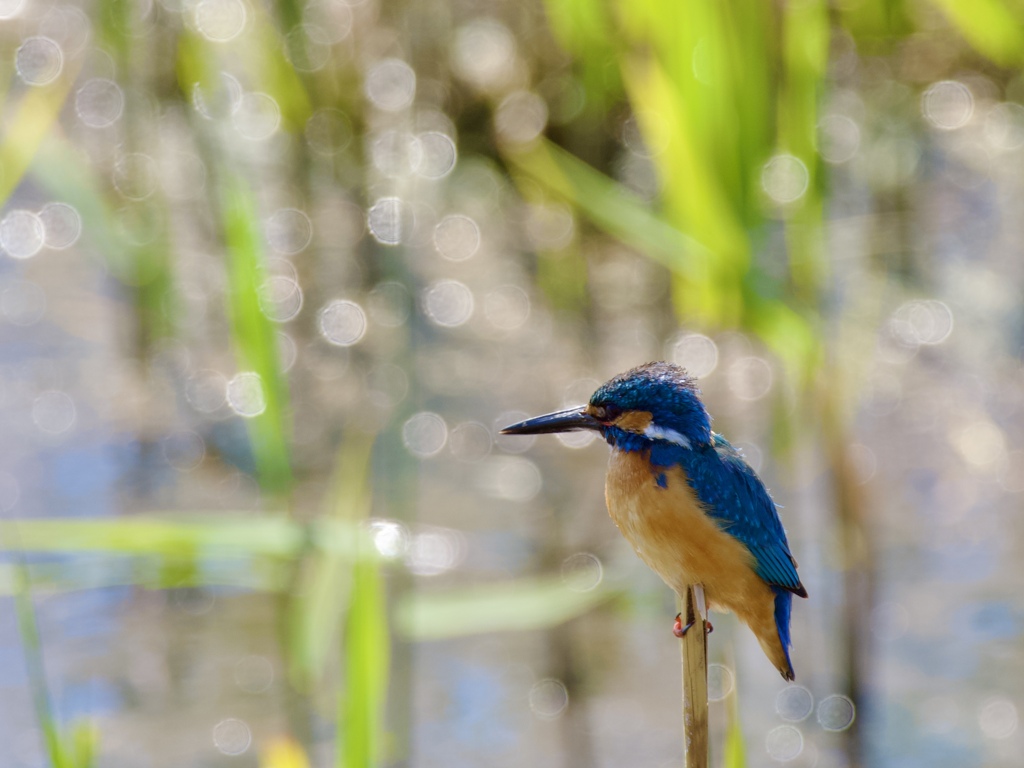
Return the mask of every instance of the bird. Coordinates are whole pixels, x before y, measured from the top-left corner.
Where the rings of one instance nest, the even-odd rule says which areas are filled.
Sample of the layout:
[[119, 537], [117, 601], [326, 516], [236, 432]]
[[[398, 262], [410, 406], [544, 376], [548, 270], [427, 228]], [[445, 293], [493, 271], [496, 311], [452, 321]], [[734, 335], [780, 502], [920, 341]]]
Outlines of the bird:
[[[674, 591], [682, 597], [690, 585], [702, 584], [709, 610], [733, 613], [751, 629], [766, 655], [787, 682], [796, 679], [790, 656], [792, 596], [807, 598], [776, 505], [762, 481], [737, 448], [711, 429], [711, 419], [693, 377], [677, 364], [661, 361], [644, 364], [611, 378], [594, 392], [588, 403], [522, 421], [500, 429], [503, 435], [530, 435], [593, 429], [612, 447], [604, 494], [610, 517], [638, 555]], [[677, 637], [686, 631], [676, 619]]]

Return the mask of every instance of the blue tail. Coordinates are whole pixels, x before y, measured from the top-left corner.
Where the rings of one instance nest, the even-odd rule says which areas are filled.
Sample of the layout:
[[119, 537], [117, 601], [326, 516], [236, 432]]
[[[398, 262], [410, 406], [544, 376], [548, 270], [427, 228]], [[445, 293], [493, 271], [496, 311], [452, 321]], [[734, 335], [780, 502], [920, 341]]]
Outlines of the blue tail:
[[794, 680], [795, 676], [790, 657], [791, 638], [790, 631], [790, 623], [792, 600], [792, 595], [789, 591], [776, 587], [772, 587], [775, 597], [774, 615], [779, 638], [785, 656], [788, 669], [782, 673], [787, 680]]

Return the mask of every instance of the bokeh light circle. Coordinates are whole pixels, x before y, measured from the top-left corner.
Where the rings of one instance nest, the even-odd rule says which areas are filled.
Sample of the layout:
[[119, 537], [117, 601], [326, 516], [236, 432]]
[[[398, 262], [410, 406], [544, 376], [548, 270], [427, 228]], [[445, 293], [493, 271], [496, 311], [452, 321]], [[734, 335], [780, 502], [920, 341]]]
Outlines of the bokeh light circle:
[[127, 153], [119, 158], [115, 165], [113, 175], [113, 183], [121, 195], [131, 200], [138, 201], [144, 200], [154, 194], [159, 184], [159, 170], [154, 159], [143, 153]]
[[447, 529], [434, 529], [414, 535], [407, 549], [405, 561], [407, 571], [418, 576], [435, 576], [454, 568], [462, 557], [464, 546], [457, 532]]
[[0, 0], [0, 20], [6, 20], [15, 18], [20, 14], [28, 0]]
[[407, 177], [420, 167], [422, 160], [422, 150], [419, 140], [411, 133], [400, 131], [389, 130], [381, 133], [373, 140], [370, 146], [370, 158], [375, 168], [385, 177], [394, 179]]
[[535, 93], [527, 91], [519, 91], [508, 96], [500, 103], [494, 117], [495, 130], [501, 140], [514, 144], [524, 144], [534, 141], [545, 129], [548, 119], [548, 109], [545, 101]]
[[57, 250], [65, 249], [73, 245], [81, 235], [82, 227], [82, 219], [77, 210], [71, 205], [61, 202], [52, 202], [43, 206], [38, 215], [44, 229], [44, 242], [47, 247]]
[[952, 444], [969, 465], [979, 468], [989, 467], [1005, 459], [1007, 448], [1007, 438], [1003, 431], [996, 423], [984, 418], [974, 418], [959, 428], [951, 431], [949, 437]]
[[375, 548], [381, 556], [387, 559], [395, 559], [405, 554], [409, 545], [409, 537], [408, 532], [402, 524], [392, 520], [377, 519], [370, 522], [369, 527], [371, 537]]
[[762, 186], [765, 192], [775, 203], [783, 205], [793, 203], [802, 198], [808, 188], [810, 177], [806, 164], [799, 158], [789, 154], [778, 154], [768, 161], [762, 170], [761, 179]]
[[312, 223], [306, 212], [293, 208], [285, 208], [277, 211], [270, 216], [265, 226], [265, 233], [267, 241], [271, 248], [279, 253], [290, 255], [301, 253], [310, 243], [313, 235]]
[[354, 133], [352, 122], [344, 112], [332, 107], [320, 108], [311, 115], [306, 124], [304, 134], [307, 142], [312, 150], [318, 154], [330, 157], [342, 152], [351, 144]]
[[929, 123], [940, 130], [952, 130], [965, 126], [974, 114], [974, 98], [969, 88], [961, 82], [950, 80], [944, 80], [931, 85], [922, 95], [921, 106], [922, 114]]
[[438, 454], [445, 446], [448, 434], [446, 423], [440, 415], [432, 412], [425, 411], [416, 414], [408, 419], [402, 427], [402, 438], [407, 449], [418, 458], [429, 458]]
[[789, 725], [781, 725], [773, 728], [767, 733], [765, 742], [768, 755], [774, 760], [781, 762], [789, 762], [800, 756], [804, 748], [804, 740], [802, 732], [796, 727]]
[[196, 372], [187, 381], [185, 387], [185, 397], [196, 411], [205, 414], [212, 414], [226, 404], [227, 380], [223, 375], [214, 370], [204, 369]]
[[454, 169], [457, 159], [457, 150], [454, 141], [444, 133], [432, 131], [421, 133], [417, 136], [420, 158], [415, 170], [420, 177], [433, 180], [443, 179]]
[[18, 260], [27, 259], [37, 254], [45, 242], [45, 230], [42, 222], [38, 215], [30, 211], [22, 209], [16, 209], [7, 213], [0, 222], [0, 245], [7, 254]]
[[92, 24], [86, 12], [78, 5], [67, 4], [63, 5], [53, 4], [42, 18], [38, 26], [39, 34], [55, 41], [60, 47], [65, 61], [75, 57], [84, 50], [92, 35]]
[[453, 428], [449, 440], [449, 447], [454, 456], [461, 461], [468, 462], [477, 462], [489, 455], [492, 447], [493, 440], [489, 431], [484, 425], [476, 422], [465, 422]]
[[416, 89], [416, 75], [411, 66], [399, 59], [392, 58], [382, 60], [371, 67], [364, 82], [364, 93], [372, 104], [383, 111], [397, 112], [407, 108], [413, 103]]
[[688, 374], [698, 379], [708, 376], [714, 371], [717, 366], [719, 357], [717, 344], [710, 338], [702, 334], [694, 333], [683, 333], [670, 343], [668, 356], [672, 361], [686, 370]]
[[854, 722], [856, 711], [852, 700], [842, 694], [833, 694], [826, 697], [819, 702], [817, 710], [817, 720], [824, 730], [831, 731], [842, 731], [848, 728]]
[[247, 9], [243, 0], [200, 0], [195, 5], [193, 11], [193, 22], [196, 29], [203, 37], [212, 42], [222, 43], [232, 40], [240, 35], [244, 29], [247, 19]]
[[531, 305], [529, 297], [523, 289], [515, 285], [504, 285], [490, 291], [485, 295], [483, 304], [485, 316], [492, 326], [502, 331], [513, 331], [523, 326], [529, 318], [531, 310]]
[[571, 590], [577, 592], [585, 592], [594, 590], [601, 584], [604, 574], [603, 566], [600, 559], [595, 555], [589, 552], [578, 552], [564, 559], [561, 566], [561, 577], [564, 584]]
[[240, 372], [228, 381], [226, 387], [226, 400], [231, 409], [240, 416], [247, 418], [252, 418], [260, 415], [265, 412], [267, 406], [266, 397], [260, 375], [255, 372]]
[[31, 409], [32, 420], [41, 431], [55, 436], [71, 429], [77, 419], [77, 411], [74, 400], [66, 393], [56, 390], [49, 390], [41, 393], [34, 399]]
[[333, 300], [320, 310], [318, 317], [318, 323], [321, 334], [330, 343], [337, 346], [347, 347], [358, 343], [366, 333], [367, 323], [365, 312], [359, 304], [348, 300]]
[[765, 396], [771, 390], [773, 377], [771, 366], [764, 359], [754, 356], [746, 356], [735, 360], [729, 367], [727, 374], [727, 382], [730, 390], [739, 400], [752, 401], [757, 400]]
[[560, 680], [549, 678], [537, 682], [530, 689], [528, 699], [529, 706], [534, 715], [543, 720], [554, 720], [564, 713], [569, 704], [569, 696], [566, 686]]
[[780, 717], [791, 722], [799, 722], [805, 720], [814, 710], [814, 697], [808, 689], [799, 685], [790, 685], [780, 690], [775, 699], [775, 708]]
[[294, 319], [299, 313], [303, 305], [303, 293], [299, 284], [293, 277], [286, 275], [272, 275], [265, 280], [258, 293], [258, 298], [261, 310], [266, 317], [272, 321], [282, 323]]
[[991, 146], [998, 150], [1006, 152], [1017, 150], [1024, 146], [1024, 106], [1010, 102], [996, 104], [987, 114], [984, 126], [984, 135]]
[[954, 328], [954, 317], [951, 309], [946, 303], [936, 300], [911, 300], [901, 305], [893, 314], [890, 321], [890, 329], [899, 341], [909, 346], [941, 344], [949, 338]]
[[845, 115], [827, 115], [820, 120], [818, 125], [819, 139], [819, 153], [826, 162], [836, 165], [846, 163], [853, 159], [859, 151], [861, 140], [861, 134], [860, 129], [854, 121]]
[[304, 16], [311, 25], [318, 30], [324, 42], [330, 45], [334, 45], [343, 41], [351, 33], [353, 22], [353, 15], [352, 8], [360, 3], [356, 0], [313, 0], [305, 6]]
[[247, 92], [242, 95], [238, 102], [238, 106], [231, 115], [232, 123], [242, 137], [255, 142], [267, 140], [277, 132], [281, 122], [281, 113], [280, 108], [276, 100], [268, 94], [260, 92]]
[[184, 472], [192, 471], [201, 464], [206, 454], [205, 443], [201, 436], [192, 430], [178, 430], [164, 437], [161, 441], [161, 448], [165, 459], [170, 466], [179, 471]]
[[519, 456], [493, 456], [480, 463], [477, 486], [485, 494], [493, 498], [520, 503], [530, 502], [541, 490], [543, 480], [540, 470], [534, 462]]
[[1018, 730], [1019, 722], [1018, 710], [1013, 702], [1005, 698], [996, 698], [984, 702], [978, 711], [978, 723], [983, 734], [990, 739], [999, 740], [1008, 739]]
[[724, 701], [735, 688], [735, 676], [732, 670], [728, 667], [722, 664], [716, 663], [710, 663], [707, 668], [708, 684], [708, 700], [712, 702]]
[[250, 747], [252, 740], [251, 730], [246, 722], [237, 718], [227, 718], [217, 723], [212, 730], [212, 738], [215, 748], [224, 755], [239, 755], [245, 753]]
[[246, 655], [239, 659], [234, 666], [233, 676], [236, 684], [242, 691], [251, 694], [258, 694], [269, 690], [274, 680], [274, 669], [272, 664], [265, 656], [257, 655]]
[[524, 223], [526, 235], [533, 247], [538, 250], [557, 251], [566, 247], [572, 242], [576, 231], [576, 223], [571, 209], [567, 205], [560, 203], [528, 204]]
[[516, 57], [516, 40], [506, 25], [496, 20], [488, 18], [478, 18], [458, 28], [451, 49], [451, 61], [453, 69], [460, 78], [483, 91], [497, 91], [511, 79]]
[[208, 83], [196, 82], [193, 86], [191, 94], [193, 107], [206, 119], [216, 119], [228, 117], [238, 110], [244, 93], [240, 81], [229, 73], [222, 71]]
[[513, 410], [501, 413], [495, 418], [493, 432], [495, 436], [495, 445], [504, 452], [513, 454], [524, 453], [536, 443], [537, 435], [529, 435], [501, 434], [500, 430], [505, 427], [529, 418], [530, 414], [524, 411]]
[[367, 216], [367, 224], [371, 234], [378, 242], [387, 245], [398, 245], [407, 236], [411, 228], [411, 214], [407, 209], [402, 200], [396, 197], [387, 197], [377, 200], [369, 210]]
[[82, 123], [91, 128], [104, 128], [110, 126], [120, 118], [124, 109], [124, 93], [118, 84], [111, 80], [102, 78], [95, 78], [85, 82], [75, 95], [75, 111]]
[[425, 288], [422, 295], [422, 300], [424, 311], [428, 318], [437, 325], [450, 328], [460, 326], [466, 323], [473, 314], [475, 302], [472, 291], [464, 284], [458, 281], [445, 279], [434, 282]]
[[295, 27], [285, 36], [284, 45], [285, 56], [296, 70], [302, 72], [314, 72], [324, 68], [330, 59], [331, 49], [331, 43], [324, 29], [312, 24], [304, 23]]
[[481, 235], [479, 227], [473, 219], [461, 214], [451, 214], [442, 218], [434, 228], [433, 241], [435, 248], [440, 255], [452, 261], [462, 261], [470, 258], [476, 254], [481, 244]]
[[58, 78], [63, 68], [63, 55], [60, 45], [55, 41], [47, 37], [36, 36], [26, 38], [18, 48], [15, 55], [15, 68], [24, 83], [34, 86], [44, 86], [50, 84]]

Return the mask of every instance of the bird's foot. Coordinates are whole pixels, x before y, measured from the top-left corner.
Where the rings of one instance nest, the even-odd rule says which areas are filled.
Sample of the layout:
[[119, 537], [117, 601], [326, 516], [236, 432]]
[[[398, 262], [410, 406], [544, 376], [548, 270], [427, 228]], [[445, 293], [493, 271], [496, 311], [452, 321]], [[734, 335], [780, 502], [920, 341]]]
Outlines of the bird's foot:
[[[682, 625], [681, 614], [677, 614], [673, 628], [673, 634], [678, 638], [683, 638], [689, 629], [693, 626], [695, 622], [691, 622], [684, 626]], [[713, 632], [713, 627], [710, 621], [706, 620], [704, 622], [706, 634]]]

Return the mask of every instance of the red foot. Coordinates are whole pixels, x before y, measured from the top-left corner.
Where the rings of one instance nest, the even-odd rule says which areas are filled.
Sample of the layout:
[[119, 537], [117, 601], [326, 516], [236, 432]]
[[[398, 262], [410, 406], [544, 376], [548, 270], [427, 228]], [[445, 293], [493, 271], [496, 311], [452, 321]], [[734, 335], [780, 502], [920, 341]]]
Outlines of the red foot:
[[[681, 614], [677, 614], [673, 628], [673, 634], [678, 638], [683, 638], [689, 629], [693, 626], [694, 622], [689, 623], [684, 627], [681, 620]], [[713, 631], [713, 627], [710, 621], [705, 620], [705, 631], [709, 634]]]

